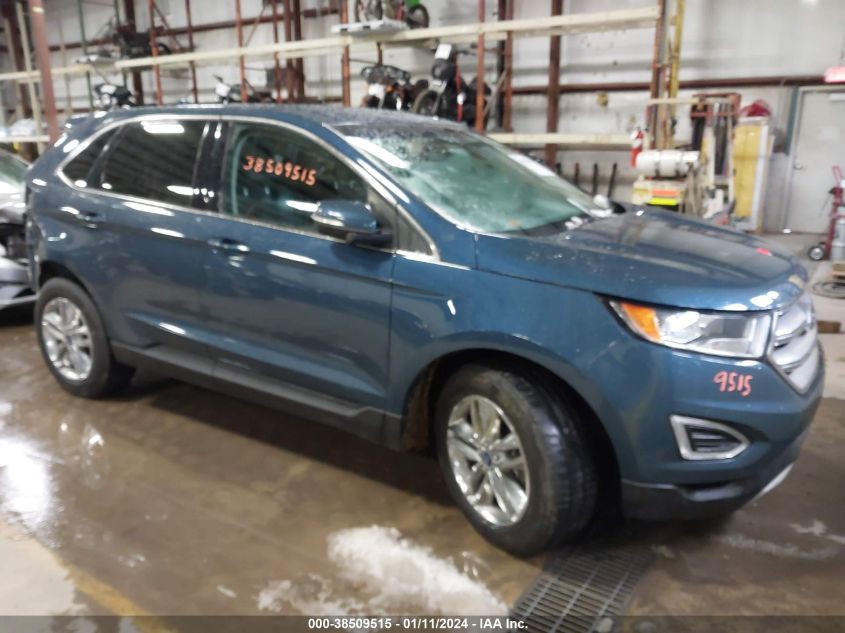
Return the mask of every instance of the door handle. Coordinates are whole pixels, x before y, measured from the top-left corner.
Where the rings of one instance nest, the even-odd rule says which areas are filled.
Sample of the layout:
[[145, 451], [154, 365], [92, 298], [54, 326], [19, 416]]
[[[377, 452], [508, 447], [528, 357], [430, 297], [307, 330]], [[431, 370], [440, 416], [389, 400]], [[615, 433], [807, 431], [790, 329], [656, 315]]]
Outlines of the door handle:
[[96, 228], [103, 223], [104, 219], [101, 213], [91, 212], [80, 212], [76, 217], [77, 221], [89, 228]]
[[212, 249], [222, 251], [229, 255], [244, 255], [250, 252], [250, 248], [246, 244], [227, 238], [210, 238], [207, 243]]

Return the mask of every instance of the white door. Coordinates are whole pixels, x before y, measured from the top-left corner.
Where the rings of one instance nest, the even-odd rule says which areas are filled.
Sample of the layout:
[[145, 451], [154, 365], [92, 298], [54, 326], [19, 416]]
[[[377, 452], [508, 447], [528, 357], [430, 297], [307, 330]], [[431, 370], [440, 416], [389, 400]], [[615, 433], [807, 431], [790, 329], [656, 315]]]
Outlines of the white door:
[[787, 205], [786, 227], [796, 232], [821, 233], [827, 231], [830, 206], [828, 192], [834, 184], [834, 178], [831, 170], [833, 165], [841, 165], [845, 170], [845, 91], [808, 91], [803, 94], [803, 104], [797, 131], [797, 139], [792, 162], [792, 177]]

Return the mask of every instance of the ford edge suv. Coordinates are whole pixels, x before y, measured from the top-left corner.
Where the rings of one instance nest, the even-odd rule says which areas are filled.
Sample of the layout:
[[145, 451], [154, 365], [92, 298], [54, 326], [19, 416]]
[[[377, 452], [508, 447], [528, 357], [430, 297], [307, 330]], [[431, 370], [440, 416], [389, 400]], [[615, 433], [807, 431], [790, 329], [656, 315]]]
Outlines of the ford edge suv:
[[533, 160], [456, 125], [409, 115], [325, 107], [228, 105], [137, 109], [77, 120], [29, 172], [27, 197], [32, 278], [38, 290], [35, 327], [47, 366], [61, 386], [77, 396], [96, 398], [116, 391], [140, 366], [250, 399], [399, 448], [434, 447], [453, 497], [477, 530], [494, 543], [516, 554], [534, 553], [577, 534], [590, 522], [599, 503], [617, 501], [628, 516], [652, 519], [689, 518], [729, 512], [781, 481], [793, 463], [821, 395], [823, 366], [806, 274], [795, 258], [758, 238], [667, 212], [626, 205], [601, 205]]

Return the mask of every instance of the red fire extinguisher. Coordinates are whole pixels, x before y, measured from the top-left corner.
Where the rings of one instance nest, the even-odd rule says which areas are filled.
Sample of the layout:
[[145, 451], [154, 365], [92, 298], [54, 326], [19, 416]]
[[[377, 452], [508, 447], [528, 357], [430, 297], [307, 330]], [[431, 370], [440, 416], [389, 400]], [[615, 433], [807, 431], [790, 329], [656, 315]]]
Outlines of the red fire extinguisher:
[[637, 157], [643, 148], [644, 138], [644, 133], [641, 128], [637, 127], [631, 136], [632, 141], [632, 145], [630, 163], [630, 167], [635, 167]]

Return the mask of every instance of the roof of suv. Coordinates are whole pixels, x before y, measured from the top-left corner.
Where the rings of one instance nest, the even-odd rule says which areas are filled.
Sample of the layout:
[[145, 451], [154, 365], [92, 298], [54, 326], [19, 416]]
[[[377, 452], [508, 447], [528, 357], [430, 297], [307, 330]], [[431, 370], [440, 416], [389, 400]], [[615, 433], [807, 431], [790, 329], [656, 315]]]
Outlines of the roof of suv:
[[300, 104], [281, 105], [273, 104], [181, 104], [166, 106], [146, 106], [109, 113], [108, 119], [127, 118], [147, 114], [205, 114], [214, 113], [224, 115], [258, 116], [273, 119], [288, 119], [296, 117], [318, 125], [336, 126], [343, 124], [372, 125], [386, 124], [419, 125], [468, 128], [453, 122], [409, 113], [369, 108], [345, 108], [340, 106]]

